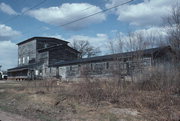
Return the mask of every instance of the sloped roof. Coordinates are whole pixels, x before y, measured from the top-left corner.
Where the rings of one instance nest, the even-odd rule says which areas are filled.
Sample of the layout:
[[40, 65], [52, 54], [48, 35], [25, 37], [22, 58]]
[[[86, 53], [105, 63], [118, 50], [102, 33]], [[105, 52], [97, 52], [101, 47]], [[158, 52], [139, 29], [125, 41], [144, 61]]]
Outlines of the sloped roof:
[[17, 45], [20, 45], [31, 41], [35, 39], [38, 40], [52, 40], [61, 41], [63, 43], [67, 43], [65, 44], [69, 43], [69, 42], [59, 39], [51, 37], [34, 37], [30, 38], [21, 42], [17, 43]]
[[37, 50], [39, 51], [37, 52], [43, 52], [48, 51], [52, 49], [61, 48], [65, 47], [77, 53], [81, 53], [80, 52], [76, 50], [71, 47], [70, 47], [67, 45], [58, 44], [56, 45], [45, 48]]
[[141, 54], [141, 51], [144, 56], [154, 54], [163, 50], [166, 49], [170, 48], [170, 46], [162, 46], [164, 47], [160, 47], [148, 49], [137, 51], [128, 52], [115, 54], [100, 56], [88, 58], [84, 58], [70, 61], [62, 61], [58, 62], [53, 65], [49, 65], [54, 67], [59, 66], [72, 65], [76, 64], [85, 63], [93, 62], [108, 61], [113, 60], [118, 57], [122, 58], [126, 58], [134, 55], [138, 53], [139, 51]]
[[33, 67], [37, 65], [36, 63], [32, 64], [19, 66], [14, 68], [8, 69], [8, 72], [20, 71], [33, 68]]

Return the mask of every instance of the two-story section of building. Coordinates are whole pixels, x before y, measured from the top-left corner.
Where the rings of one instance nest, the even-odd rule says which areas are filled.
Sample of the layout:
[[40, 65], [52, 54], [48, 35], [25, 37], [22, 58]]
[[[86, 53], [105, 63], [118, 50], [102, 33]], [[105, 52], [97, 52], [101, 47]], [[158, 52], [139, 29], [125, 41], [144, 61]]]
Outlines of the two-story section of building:
[[76, 50], [68, 46], [68, 42], [63, 40], [58, 39], [49, 37], [34, 37], [29, 39], [28, 39], [17, 44], [18, 46], [18, 66], [14, 68], [10, 69], [8, 69], [8, 74], [9, 78], [18, 79], [32, 79], [43, 78], [52, 77], [54, 76], [59, 77], [59, 73], [58, 73], [56, 68], [49, 67], [49, 65], [51, 65], [59, 61], [68, 61], [77, 59], [79, 56], [79, 52]]

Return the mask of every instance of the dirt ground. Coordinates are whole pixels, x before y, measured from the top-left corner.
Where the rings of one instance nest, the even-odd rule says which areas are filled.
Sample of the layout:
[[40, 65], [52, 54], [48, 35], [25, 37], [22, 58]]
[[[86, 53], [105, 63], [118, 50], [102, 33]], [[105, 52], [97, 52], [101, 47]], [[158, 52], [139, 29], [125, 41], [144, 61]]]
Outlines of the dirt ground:
[[[99, 92], [99, 88], [94, 88], [97, 84], [93, 86], [93, 91], [92, 89], [88, 92], [96, 97], [84, 97], [87, 95], [81, 92], [87, 92], [86, 87], [80, 86], [84, 88], [76, 88], [80, 84], [70, 83], [59, 83], [58, 86], [52, 86], [51, 83], [41, 81], [37, 83], [33, 82], [23, 82], [9, 81], [0, 82], [0, 121], [156, 121], [179, 121], [180, 117], [180, 98], [178, 94], [161, 92], [162, 91], [137, 91], [139, 90], [131, 91], [125, 91], [120, 93], [120, 97], [113, 100], [104, 100], [106, 99], [98, 100], [93, 99], [99, 99], [98, 97], [102, 95], [94, 95], [97, 94], [102, 94]], [[113, 85], [112, 90], [115, 90]]]
[[0, 112], [0, 121], [33, 121], [31, 120], [30, 120], [22, 116], [16, 115], [14, 114], [1, 111]]

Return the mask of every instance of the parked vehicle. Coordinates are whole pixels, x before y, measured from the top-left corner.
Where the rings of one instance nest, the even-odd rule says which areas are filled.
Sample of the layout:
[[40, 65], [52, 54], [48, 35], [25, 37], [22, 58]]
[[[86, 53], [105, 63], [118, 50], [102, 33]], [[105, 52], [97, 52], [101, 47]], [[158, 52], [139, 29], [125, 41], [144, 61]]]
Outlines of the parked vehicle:
[[2, 78], [3, 74], [0, 70], [0, 80], [4, 79], [3, 78], [3, 76]]
[[0, 80], [7, 80], [8, 76], [1, 71], [0, 72]]

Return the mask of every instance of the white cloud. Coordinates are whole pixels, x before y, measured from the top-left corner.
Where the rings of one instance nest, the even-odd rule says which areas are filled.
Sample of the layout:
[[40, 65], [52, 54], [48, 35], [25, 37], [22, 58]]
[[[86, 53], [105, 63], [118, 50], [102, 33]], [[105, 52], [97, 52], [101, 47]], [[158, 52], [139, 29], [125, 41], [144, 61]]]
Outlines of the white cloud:
[[3, 70], [17, 66], [17, 48], [16, 44], [10, 41], [0, 41], [0, 65], [2, 65], [2, 68]]
[[12, 7], [4, 3], [0, 3], [0, 10], [4, 12], [5, 13], [9, 14], [10, 15], [17, 15], [17, 12], [11, 8]]
[[[115, 10], [114, 9], [114, 13], [118, 16], [118, 20], [121, 21], [129, 22], [130, 24], [140, 26], [148, 26], [157, 25], [161, 25], [163, 24], [162, 17], [164, 17], [168, 15], [173, 4], [177, 3], [177, 0], [143, 0], [145, 1], [135, 4], [129, 4], [119, 7]], [[121, 2], [128, 1], [126, 0], [108, 0], [108, 2], [106, 5], [107, 8], [111, 7], [120, 3]]]
[[17, 64], [17, 48], [16, 44], [10, 41], [9, 40], [14, 38], [20, 35], [21, 35], [21, 33], [17, 31], [12, 29], [11, 27], [4, 25], [0, 24], [0, 66], [1, 64], [4, 70], [10, 68], [15, 67]]
[[[98, 7], [87, 3], [65, 3], [60, 6], [54, 7], [45, 8], [41, 8], [36, 10], [32, 10], [27, 13], [29, 15], [35, 18], [40, 21], [50, 24], [56, 25], [59, 26], [78, 19], [92, 14], [97, 12], [101, 11], [101, 8]], [[73, 23], [63, 27], [67, 29], [80, 29], [88, 26], [88, 25], [101, 22], [106, 19], [106, 15], [103, 13], [99, 13], [101, 14], [96, 15], [80, 21]]]
[[143, 33], [148, 35], [153, 34], [153, 36], [159, 36], [160, 35], [166, 37], [164, 36], [168, 36], [168, 32], [167, 34], [168, 30], [168, 27], [154, 27], [156, 26], [149, 28], [148, 29], [144, 29], [136, 30], [135, 33]]
[[15, 30], [14, 31], [11, 27], [1, 24], [0, 25], [0, 41], [2, 41], [9, 40], [13, 38], [21, 35], [21, 33]]
[[99, 42], [99, 45], [101, 41], [102, 42], [108, 39], [108, 36], [105, 34], [101, 34], [103, 33], [99, 34], [95, 34], [97, 35], [93, 37], [92, 36], [78, 35], [71, 36], [68, 40], [70, 41], [77, 40], [88, 40], [89, 42], [93, 44], [93, 43], [97, 43], [98, 44]]

